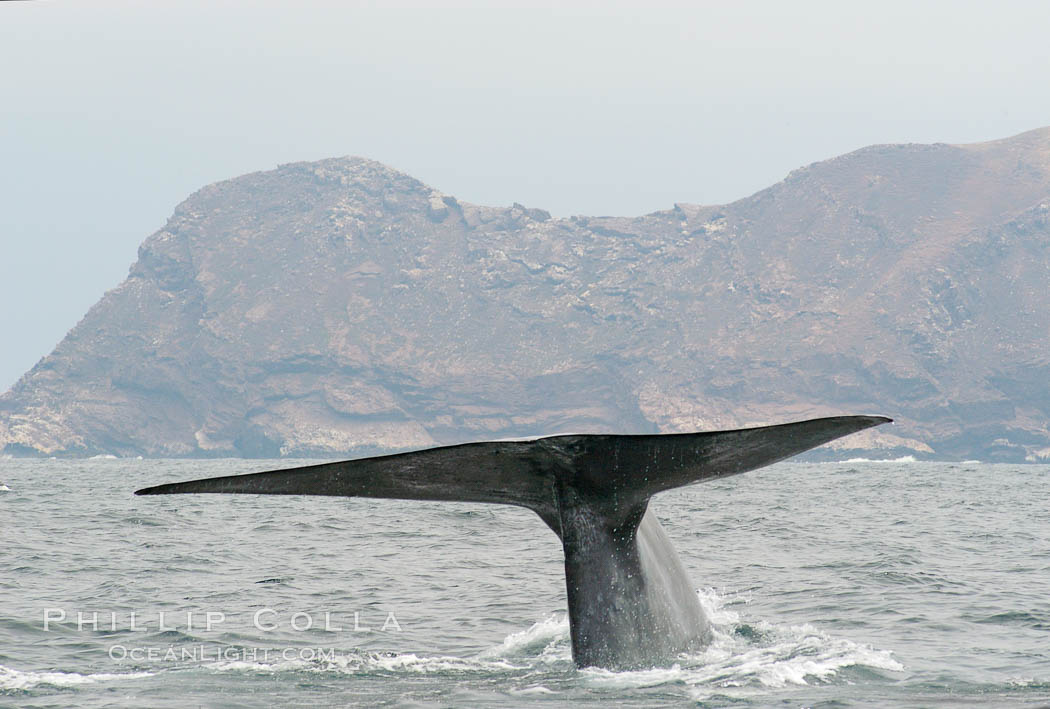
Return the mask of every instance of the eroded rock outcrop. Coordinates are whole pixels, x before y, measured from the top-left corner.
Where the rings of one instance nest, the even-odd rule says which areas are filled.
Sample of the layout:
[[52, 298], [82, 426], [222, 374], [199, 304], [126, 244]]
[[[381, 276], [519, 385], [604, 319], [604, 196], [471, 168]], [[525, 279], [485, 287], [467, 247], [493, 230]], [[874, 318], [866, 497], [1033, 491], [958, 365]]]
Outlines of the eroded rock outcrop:
[[1001, 460], [1048, 459], [1050, 440], [1050, 129], [987, 144], [875, 146], [797, 170], [777, 185], [727, 206], [687, 205], [636, 218], [552, 217], [540, 208], [470, 205], [371, 160], [348, 158], [293, 164], [207, 186], [181, 204], [164, 228], [145, 241], [126, 281], [105, 295], [57, 347], [0, 399], [0, 447], [9, 453], [266, 456], [371, 452], [471, 439], [572, 431], [669, 431], [732, 427], [838, 413], [881, 413], [899, 421], [841, 444], [891, 455]]

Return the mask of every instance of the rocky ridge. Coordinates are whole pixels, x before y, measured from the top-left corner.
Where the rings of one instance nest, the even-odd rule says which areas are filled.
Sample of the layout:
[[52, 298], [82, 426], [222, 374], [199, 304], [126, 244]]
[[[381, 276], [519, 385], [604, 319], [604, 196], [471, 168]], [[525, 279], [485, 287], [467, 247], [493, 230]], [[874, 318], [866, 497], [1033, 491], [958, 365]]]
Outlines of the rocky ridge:
[[179, 205], [165, 227], [144, 241], [127, 279], [98, 302], [60, 344], [0, 399], [0, 449], [12, 454], [191, 456], [344, 455], [488, 438], [573, 431], [666, 432], [752, 425], [846, 412], [892, 415], [898, 423], [846, 439], [831, 453], [1014, 461], [1050, 460], [1050, 128], [986, 144], [878, 145], [796, 170], [780, 183], [730, 205], [683, 205], [637, 218], [589, 217], [554, 218], [539, 208], [470, 205], [370, 159], [344, 158], [286, 165], [207, 186]]

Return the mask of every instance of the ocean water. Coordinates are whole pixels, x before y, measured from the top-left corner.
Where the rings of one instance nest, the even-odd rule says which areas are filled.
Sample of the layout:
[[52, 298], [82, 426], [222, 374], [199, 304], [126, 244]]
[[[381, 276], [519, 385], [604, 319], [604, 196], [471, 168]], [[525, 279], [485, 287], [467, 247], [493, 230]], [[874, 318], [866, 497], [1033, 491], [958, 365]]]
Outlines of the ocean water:
[[328, 498], [199, 495], [134, 498], [132, 490], [149, 484], [294, 465], [301, 461], [29, 460], [0, 460], [0, 707], [498, 706], [907, 707], [1050, 706], [1050, 466], [855, 461], [819, 464], [782, 463], [749, 474], [661, 494], [652, 503], [688, 569], [716, 629], [710, 646], [669, 666], [634, 673], [575, 668], [570, 659], [560, 544], [531, 512], [499, 506]]

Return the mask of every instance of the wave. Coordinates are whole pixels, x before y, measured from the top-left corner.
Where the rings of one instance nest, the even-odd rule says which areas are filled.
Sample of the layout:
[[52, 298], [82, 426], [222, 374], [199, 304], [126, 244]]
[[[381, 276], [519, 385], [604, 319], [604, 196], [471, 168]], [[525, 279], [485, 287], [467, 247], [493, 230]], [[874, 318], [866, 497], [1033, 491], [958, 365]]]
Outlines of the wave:
[[862, 457], [851, 458], [841, 462], [848, 463], [914, 463], [918, 462], [914, 456], [910, 455], [906, 455], [893, 459], [873, 459]]
[[525, 670], [528, 666], [518, 666], [504, 660], [483, 660], [450, 656], [422, 656], [412, 653], [350, 651], [328, 655], [320, 653], [314, 658], [298, 658], [268, 662], [243, 660], [221, 661], [208, 665], [208, 669], [217, 672], [277, 673], [282, 672], [331, 672], [350, 675], [405, 674], [504, 674], [512, 670]]
[[541, 661], [550, 662], [571, 661], [571, 651], [569, 641], [569, 623], [567, 614], [552, 614], [548, 618], [534, 624], [529, 629], [508, 635], [500, 645], [486, 650], [478, 655], [479, 659], [520, 659], [530, 658]]
[[[713, 589], [701, 589], [697, 595], [712, 625], [713, 641], [700, 652], [681, 655], [673, 666], [633, 671], [614, 671], [596, 668], [573, 669], [567, 619], [564, 614], [554, 614], [524, 630], [508, 635], [502, 642], [471, 657], [354, 651], [334, 657], [266, 663], [242, 661], [213, 663], [209, 669], [222, 672], [331, 672], [363, 676], [436, 674], [499, 677], [509, 692], [547, 694], [566, 688], [567, 676], [575, 677], [569, 686], [585, 684], [602, 689], [635, 689], [671, 684], [686, 685], [698, 700], [713, 694], [724, 695], [734, 689], [745, 694], [794, 685], [831, 682], [842, 669], [861, 665], [870, 669], [897, 672], [905, 669], [889, 652], [830, 635], [810, 625], [794, 626], [763, 622], [745, 623], [727, 605], [738, 600], [736, 594], [722, 594]], [[527, 682], [527, 686], [513, 686], [518, 682]]]
[[56, 687], [70, 687], [80, 685], [139, 678], [153, 676], [153, 672], [137, 672], [121, 674], [106, 673], [90, 674], [82, 674], [74, 672], [63, 672], [59, 671], [43, 672], [23, 671], [0, 665], [0, 691], [8, 690], [21, 691], [29, 690], [41, 685]]
[[420, 655], [415, 653], [373, 652], [357, 650], [333, 653], [318, 652], [315, 657], [296, 657], [272, 661], [232, 660], [215, 662], [207, 666], [214, 672], [335, 672], [356, 675], [393, 674], [515, 674], [523, 671], [534, 672], [538, 666], [559, 663], [569, 667], [572, 661], [569, 640], [569, 626], [566, 614], [553, 614], [529, 628], [507, 636], [501, 644], [485, 650], [472, 657], [461, 657], [441, 655]]
[[699, 702], [713, 693], [726, 694], [729, 689], [753, 689], [782, 688], [789, 685], [808, 685], [811, 681], [828, 682], [843, 668], [861, 666], [877, 670], [900, 671], [905, 669], [889, 652], [828, 635], [812, 626], [781, 626], [762, 621], [754, 624], [742, 624], [737, 613], [725, 607], [727, 598], [713, 589], [702, 589], [699, 593], [702, 606], [712, 622], [713, 641], [701, 652], [682, 656], [673, 667], [629, 672], [615, 672], [597, 669], [582, 670], [592, 683], [611, 688], [628, 688], [647, 687], [671, 683], [683, 683], [688, 687]]

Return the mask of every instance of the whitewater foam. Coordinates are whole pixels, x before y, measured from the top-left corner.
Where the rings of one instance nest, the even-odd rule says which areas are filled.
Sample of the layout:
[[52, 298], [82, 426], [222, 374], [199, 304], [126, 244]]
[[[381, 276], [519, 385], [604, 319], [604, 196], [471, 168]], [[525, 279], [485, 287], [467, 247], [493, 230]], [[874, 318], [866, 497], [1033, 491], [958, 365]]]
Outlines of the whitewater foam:
[[[829, 681], [843, 668], [860, 665], [879, 670], [898, 671], [905, 669], [889, 652], [830, 635], [810, 625], [779, 625], [761, 621], [743, 625], [739, 612], [727, 606], [751, 600], [736, 593], [706, 588], [697, 590], [700, 603], [711, 623], [712, 642], [699, 652], [682, 655], [669, 667], [624, 671], [590, 668], [579, 669], [579, 677], [590, 685], [605, 689], [644, 688], [676, 683], [688, 685], [698, 697], [714, 691], [723, 693], [729, 688], [775, 688]], [[571, 662], [568, 618], [563, 614], [553, 614], [524, 630], [508, 635], [502, 642], [471, 657], [431, 656], [408, 653], [382, 653], [355, 651], [325, 658], [289, 660], [271, 663], [240, 661], [216, 662], [208, 667], [218, 672], [336, 672], [346, 674], [499, 674], [526, 671], [530, 674]]]
[[761, 621], [748, 625], [741, 625], [739, 613], [726, 607], [727, 602], [735, 601], [739, 596], [708, 588], [697, 591], [700, 602], [711, 622], [712, 642], [700, 652], [679, 656], [679, 661], [670, 667], [636, 671], [620, 672], [590, 668], [581, 671], [591, 683], [607, 688], [642, 688], [677, 682], [687, 684], [698, 701], [714, 692], [723, 694], [729, 688], [782, 688], [789, 685], [807, 685], [812, 681], [827, 682], [843, 668], [860, 665], [875, 669], [899, 672], [905, 668], [892, 657], [892, 653], [845, 639], [834, 638], [810, 625], [782, 626]]
[[914, 456], [910, 455], [906, 455], [901, 457], [893, 459], [872, 459], [861, 457], [850, 458], [844, 461], [844, 463], [892, 463], [901, 464], [914, 463], [918, 462]]
[[571, 652], [569, 644], [569, 624], [567, 614], [552, 614], [545, 619], [534, 624], [529, 629], [508, 635], [500, 645], [483, 651], [477, 655], [479, 660], [533, 658], [542, 662], [571, 661]]
[[215, 662], [208, 665], [208, 669], [218, 672], [240, 672], [263, 673], [296, 672], [340, 673], [353, 675], [381, 673], [401, 674], [496, 673], [525, 669], [504, 660], [484, 660], [447, 656], [422, 656], [412, 653], [350, 652], [312, 659], [294, 659], [271, 662], [260, 662], [241, 660]]
[[153, 672], [137, 672], [121, 674], [106, 673], [90, 674], [82, 674], [74, 672], [39, 672], [23, 671], [0, 665], [0, 690], [12, 690], [25, 691], [41, 685], [46, 685], [54, 687], [70, 687], [80, 685], [140, 678], [153, 676]]

